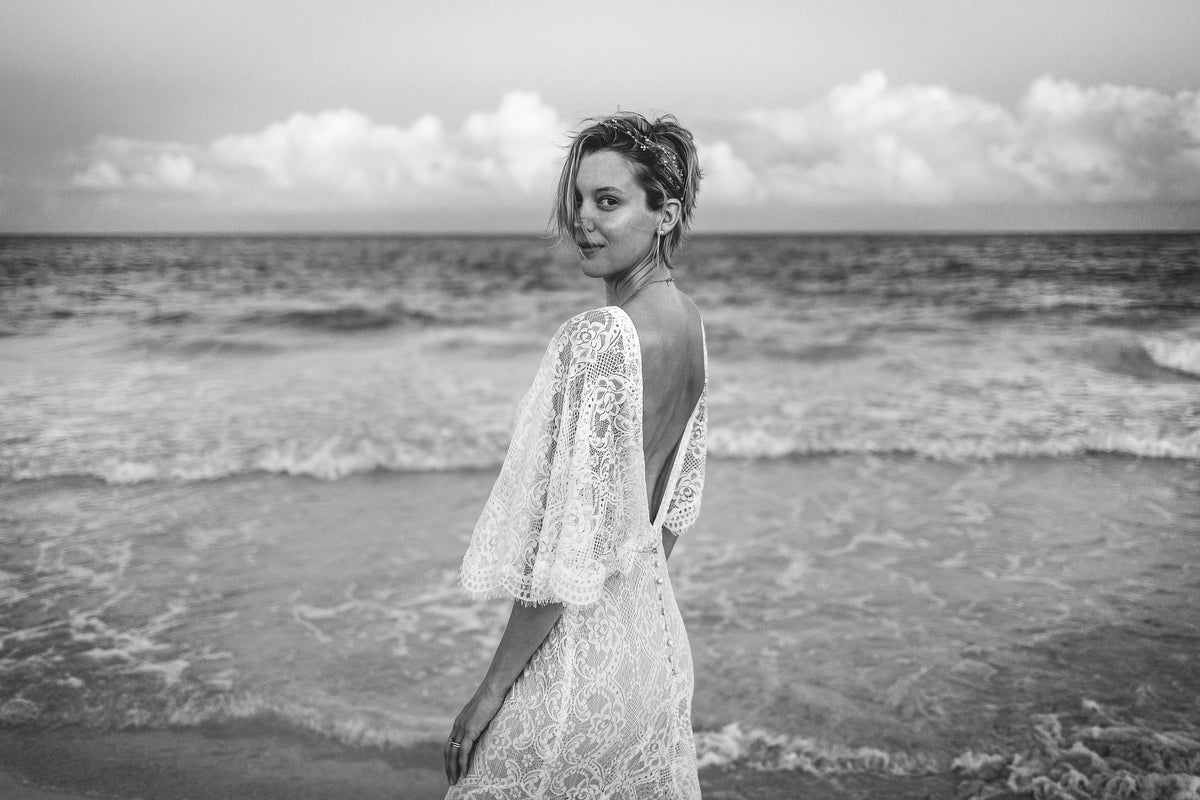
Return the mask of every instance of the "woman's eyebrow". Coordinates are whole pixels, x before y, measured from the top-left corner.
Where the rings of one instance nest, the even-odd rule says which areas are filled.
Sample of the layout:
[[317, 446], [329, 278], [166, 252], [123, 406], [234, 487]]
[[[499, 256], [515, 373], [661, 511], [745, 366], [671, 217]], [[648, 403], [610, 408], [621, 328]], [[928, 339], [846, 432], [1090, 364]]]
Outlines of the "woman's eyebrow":
[[604, 187], [599, 187], [593, 190], [594, 193], [604, 192], [624, 194], [625, 192], [618, 187], [612, 186], [606, 186]]

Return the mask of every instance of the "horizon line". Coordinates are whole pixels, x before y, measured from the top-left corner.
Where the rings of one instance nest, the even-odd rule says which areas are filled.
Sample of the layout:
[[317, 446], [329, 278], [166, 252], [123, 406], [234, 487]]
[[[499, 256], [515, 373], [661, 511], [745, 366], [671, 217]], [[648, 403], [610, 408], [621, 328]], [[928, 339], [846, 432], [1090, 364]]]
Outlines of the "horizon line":
[[[205, 237], [222, 238], [245, 237], [385, 237], [408, 238], [450, 237], [507, 238], [555, 238], [543, 232], [529, 231], [446, 230], [415, 231], [411, 230], [251, 230], [225, 229], [227, 230], [171, 231], [109, 230], [103, 231], [0, 231], [0, 237], [50, 238], [123, 237]], [[1071, 227], [1055, 228], [865, 228], [726, 230], [710, 230], [688, 233], [685, 239], [731, 236], [749, 237], [808, 236], [884, 236], [907, 235], [942, 236], [1017, 235], [1077, 235], [1140, 234], [1163, 235], [1200, 234], [1200, 226], [1185, 228], [1145, 228], [1133, 227], [1087, 228]]]

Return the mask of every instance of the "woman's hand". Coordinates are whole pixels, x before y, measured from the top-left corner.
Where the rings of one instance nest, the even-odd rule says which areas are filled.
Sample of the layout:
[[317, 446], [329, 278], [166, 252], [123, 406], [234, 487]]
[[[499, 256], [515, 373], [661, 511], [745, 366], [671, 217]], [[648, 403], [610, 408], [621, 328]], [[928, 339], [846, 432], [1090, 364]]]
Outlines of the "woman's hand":
[[[563, 612], [562, 604], [529, 605], [516, 600], [513, 605], [508, 623], [483, 683], [455, 720], [450, 737], [444, 749], [446, 775], [452, 786], [466, 774], [474, 748], [479, 738], [496, 715], [509, 691], [528, 662], [544, 640]], [[451, 747], [451, 742], [457, 743], [457, 747]]]
[[[449, 739], [444, 748], [445, 771], [450, 785], [456, 784], [459, 779], [466, 775], [474, 745], [500, 709], [505, 696], [490, 690], [482, 684], [457, 717], [453, 725]], [[458, 742], [460, 747], [451, 747], [451, 742]]]

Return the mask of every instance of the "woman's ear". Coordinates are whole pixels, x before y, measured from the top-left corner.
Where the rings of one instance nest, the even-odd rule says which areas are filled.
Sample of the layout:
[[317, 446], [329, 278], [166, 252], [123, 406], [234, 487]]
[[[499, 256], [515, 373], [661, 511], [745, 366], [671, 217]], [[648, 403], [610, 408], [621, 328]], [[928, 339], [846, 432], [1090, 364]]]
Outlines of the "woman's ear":
[[661, 215], [658, 230], [664, 235], [669, 234], [679, 222], [681, 210], [681, 204], [679, 200], [671, 198], [665, 201], [663, 206], [660, 210]]

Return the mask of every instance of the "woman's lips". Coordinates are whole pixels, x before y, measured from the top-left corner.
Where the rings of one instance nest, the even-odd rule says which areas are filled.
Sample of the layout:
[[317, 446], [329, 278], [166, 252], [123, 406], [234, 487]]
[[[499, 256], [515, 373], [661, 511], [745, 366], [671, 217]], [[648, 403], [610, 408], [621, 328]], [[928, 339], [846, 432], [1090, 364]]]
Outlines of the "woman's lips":
[[586, 255], [590, 255], [604, 246], [598, 243], [582, 242], [577, 242], [577, 246], [580, 251]]

